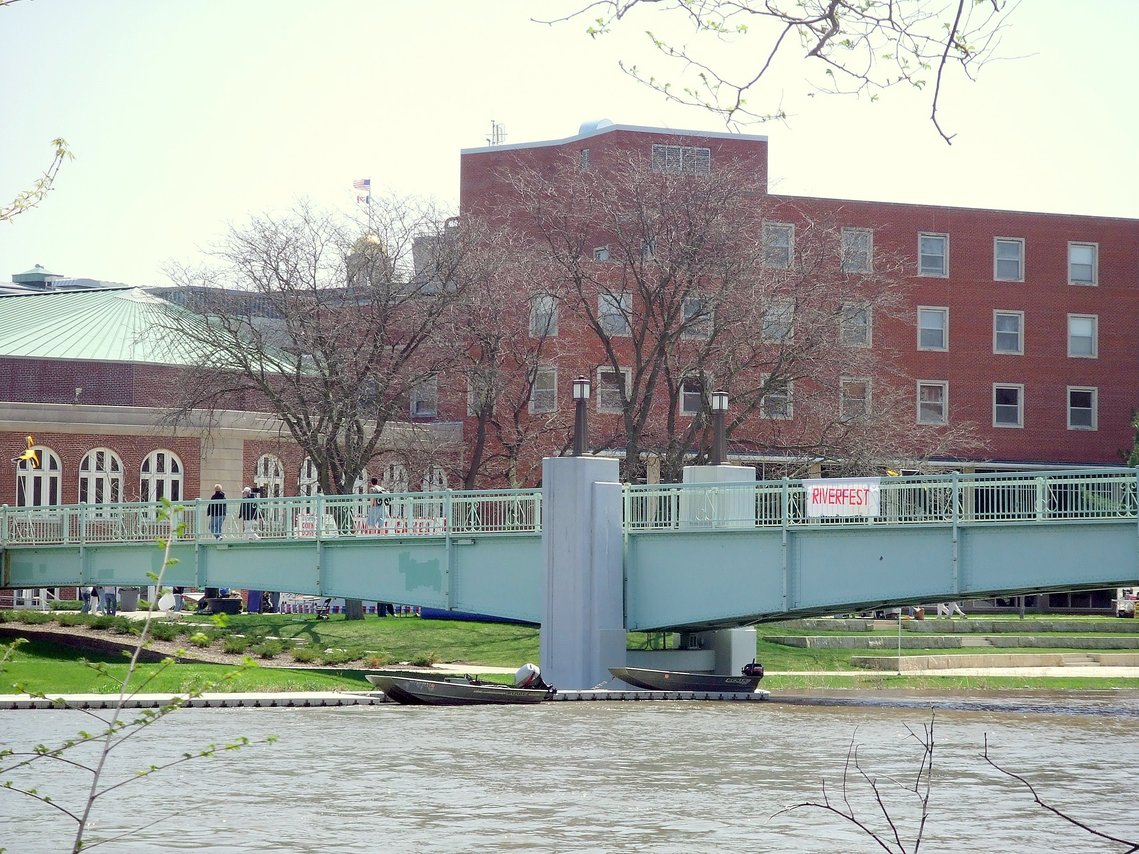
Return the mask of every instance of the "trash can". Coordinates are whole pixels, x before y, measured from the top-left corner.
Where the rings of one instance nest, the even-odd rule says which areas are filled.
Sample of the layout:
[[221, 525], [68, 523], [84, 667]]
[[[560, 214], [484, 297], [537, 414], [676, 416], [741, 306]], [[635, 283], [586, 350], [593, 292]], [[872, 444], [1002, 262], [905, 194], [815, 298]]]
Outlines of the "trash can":
[[120, 589], [119, 594], [118, 610], [128, 612], [132, 612], [137, 611], [140, 593], [138, 588], [125, 587]]

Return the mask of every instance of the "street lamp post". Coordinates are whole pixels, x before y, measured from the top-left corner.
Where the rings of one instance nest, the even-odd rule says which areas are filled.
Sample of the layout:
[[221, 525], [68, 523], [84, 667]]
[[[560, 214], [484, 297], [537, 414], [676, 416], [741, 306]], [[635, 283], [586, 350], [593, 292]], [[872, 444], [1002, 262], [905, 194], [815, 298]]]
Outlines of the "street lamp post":
[[585, 376], [579, 376], [573, 382], [573, 390], [572, 395], [576, 406], [573, 451], [573, 456], [578, 457], [584, 455], [588, 432], [587, 417], [587, 405], [590, 394], [590, 382]]
[[711, 396], [711, 406], [713, 417], [714, 435], [711, 464], [716, 465], [722, 465], [726, 462], [725, 417], [728, 407], [728, 394], [724, 391], [714, 391]]

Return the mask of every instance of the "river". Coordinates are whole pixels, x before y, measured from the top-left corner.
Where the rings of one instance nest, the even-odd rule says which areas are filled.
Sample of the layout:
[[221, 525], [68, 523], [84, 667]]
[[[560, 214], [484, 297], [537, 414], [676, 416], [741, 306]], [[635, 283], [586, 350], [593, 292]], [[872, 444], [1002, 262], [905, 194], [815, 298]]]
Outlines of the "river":
[[[912, 736], [933, 724], [934, 765], [929, 814], [920, 849], [931, 852], [1060, 852], [1123, 851], [1126, 847], [1100, 842], [1037, 807], [1025, 787], [983, 763], [984, 740], [998, 763], [1030, 780], [1044, 799], [1101, 831], [1139, 839], [1139, 695], [1132, 691], [991, 698], [895, 698], [884, 694], [855, 705], [666, 702], [550, 703], [535, 707], [445, 708], [387, 706], [314, 709], [196, 709], [179, 711], [129, 742], [112, 761], [104, 782], [118, 782], [140, 768], [210, 744], [277, 734], [279, 742], [186, 763], [114, 791], [97, 808], [89, 841], [129, 833], [99, 851], [323, 852], [380, 849], [404, 852], [508, 851], [687, 852], [870, 852], [882, 849], [848, 822], [817, 809], [779, 810], [803, 801], [839, 795], [848, 749], [856, 744], [858, 761], [877, 783], [907, 850], [912, 850], [920, 816], [916, 797], [892, 781], [913, 782], [923, 748]], [[0, 791], [0, 846], [15, 854], [69, 850], [74, 826], [53, 810], [16, 793]], [[93, 726], [82, 712], [0, 711], [0, 742], [11, 749], [53, 742]], [[75, 805], [83, 796], [83, 773], [59, 764], [30, 778], [60, 804]], [[856, 814], [884, 834], [890, 833], [864, 781], [851, 769], [847, 789]]]

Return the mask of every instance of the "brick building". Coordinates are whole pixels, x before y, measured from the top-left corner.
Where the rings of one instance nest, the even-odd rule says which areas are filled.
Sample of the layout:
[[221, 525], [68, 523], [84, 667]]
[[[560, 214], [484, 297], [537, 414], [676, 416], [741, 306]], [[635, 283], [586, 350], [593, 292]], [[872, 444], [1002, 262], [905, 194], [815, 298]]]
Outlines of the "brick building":
[[[879, 252], [903, 259], [906, 306], [897, 316], [867, 318], [863, 345], [881, 350], [906, 380], [912, 425], [974, 423], [983, 450], [945, 456], [945, 466], [978, 470], [1122, 464], [1121, 451], [1133, 446], [1132, 410], [1138, 405], [1133, 380], [1139, 372], [1139, 350], [1134, 345], [1139, 307], [1139, 220], [804, 197], [768, 194], [764, 200], [763, 240], [794, 258], [796, 231], [813, 218], [827, 217], [842, 226], [842, 246], [855, 248], [856, 263], [872, 266]], [[559, 158], [572, 158], [584, 169], [603, 168], [608, 158], [639, 151], [656, 169], [711, 173], [727, 164], [748, 169], [766, 191], [768, 140], [764, 137], [619, 126], [605, 121], [584, 125], [577, 135], [561, 140], [466, 149], [461, 153], [461, 213], [493, 213], [525, 228], [525, 213], [511, 209], [512, 189], [508, 175], [523, 166], [554, 173]], [[573, 410], [568, 388], [578, 373], [598, 379], [599, 352], [587, 329], [564, 316], [557, 322], [558, 355], [550, 360], [557, 407]], [[758, 419], [735, 433], [762, 448], [764, 424]], [[602, 425], [618, 417], [603, 410], [597, 393], [591, 402], [592, 423]], [[461, 418], [461, 400], [439, 410]], [[763, 464], [765, 455], [755, 452], [735, 459]]]

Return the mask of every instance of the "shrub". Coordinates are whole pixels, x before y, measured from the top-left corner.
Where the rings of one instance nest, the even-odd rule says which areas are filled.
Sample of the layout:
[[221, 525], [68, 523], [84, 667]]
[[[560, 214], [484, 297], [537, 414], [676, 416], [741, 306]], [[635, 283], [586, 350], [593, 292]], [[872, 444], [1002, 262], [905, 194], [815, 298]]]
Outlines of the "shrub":
[[12, 611], [0, 610], [0, 623], [12, 622], [14, 618]]
[[200, 648], [205, 648], [210, 646], [213, 640], [206, 633], [198, 631], [188, 636], [189, 643]]
[[252, 651], [263, 659], [271, 659], [276, 657], [285, 651], [285, 644], [278, 640], [267, 640], [253, 647]]
[[94, 622], [95, 616], [88, 614], [63, 612], [56, 615], [56, 620], [60, 626], [89, 626]]
[[336, 665], [354, 661], [361, 657], [360, 650], [336, 649], [326, 649], [321, 656], [321, 663], [325, 665]]
[[150, 631], [152, 636], [155, 640], [166, 641], [173, 641], [178, 637], [181, 631], [181, 627], [175, 623], [161, 622], [152, 622]]
[[95, 616], [90, 624], [92, 629], [101, 630], [106, 630], [111, 629], [118, 623], [118, 618], [110, 616], [104, 614]]
[[413, 659], [412, 662], [415, 666], [426, 667], [432, 666], [438, 662], [439, 658], [436, 652], [427, 652]]
[[363, 660], [366, 667], [370, 669], [374, 669], [386, 666], [391, 663], [391, 657], [374, 652], [365, 654]]
[[46, 624], [54, 621], [53, 615], [48, 612], [22, 610], [14, 612], [15, 621], [30, 625]]
[[223, 641], [223, 648], [224, 652], [232, 654], [243, 654], [248, 650], [251, 645], [251, 640], [246, 637], [238, 635], [232, 635], [226, 637]]
[[59, 611], [63, 612], [72, 611], [77, 611], [81, 610], [82, 602], [78, 600], [52, 600], [49, 604], [50, 610], [54, 612]]
[[292, 655], [295, 661], [302, 663], [310, 663], [317, 662], [321, 659], [322, 653], [318, 650], [308, 647], [300, 647], [292, 650]]

